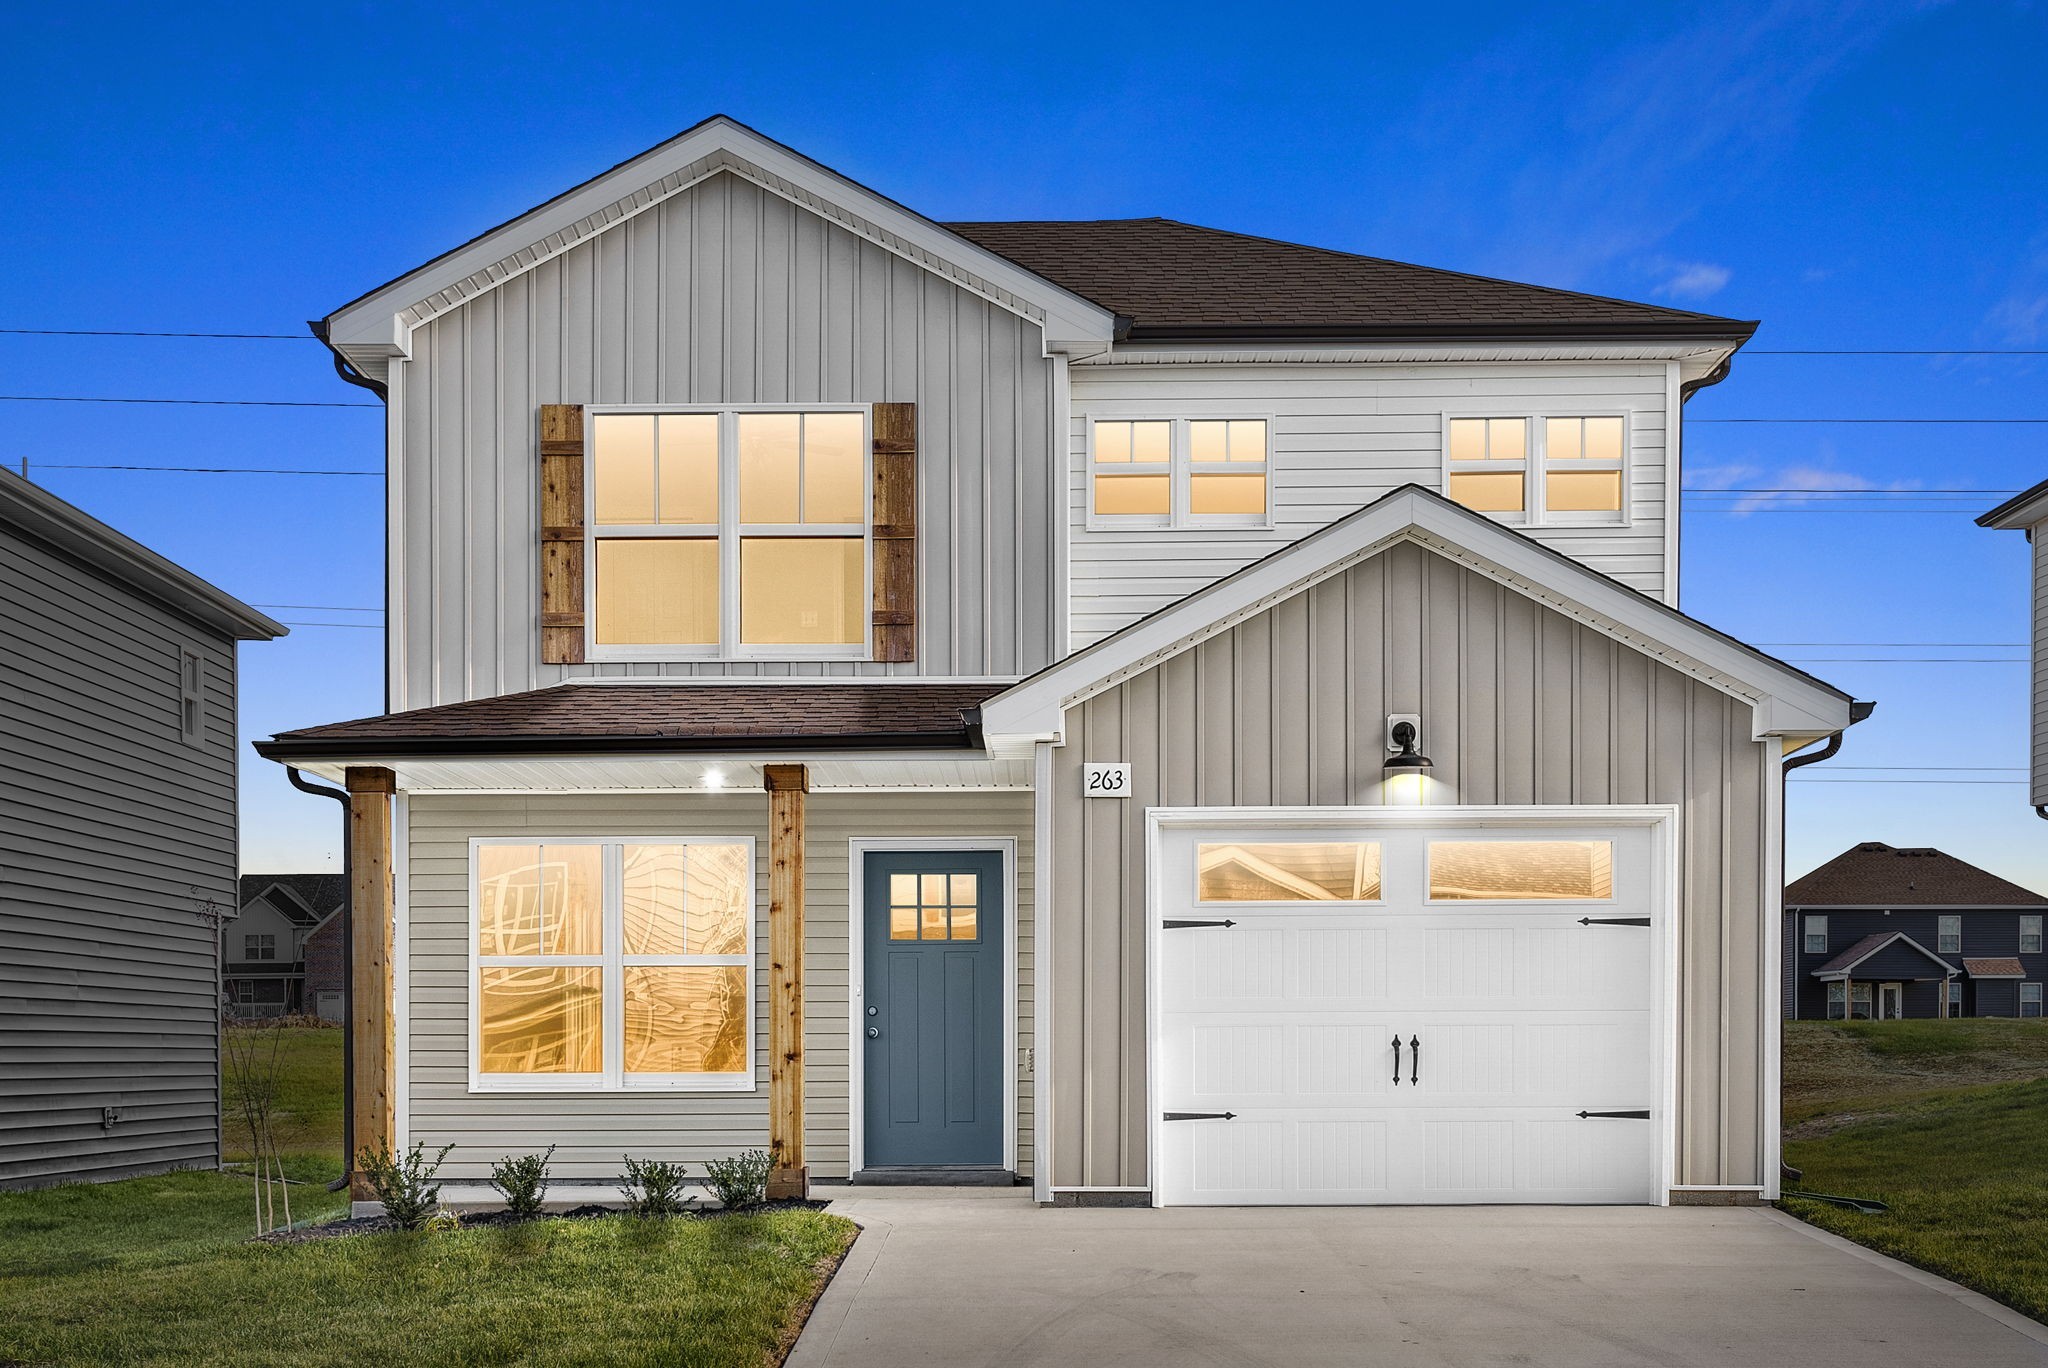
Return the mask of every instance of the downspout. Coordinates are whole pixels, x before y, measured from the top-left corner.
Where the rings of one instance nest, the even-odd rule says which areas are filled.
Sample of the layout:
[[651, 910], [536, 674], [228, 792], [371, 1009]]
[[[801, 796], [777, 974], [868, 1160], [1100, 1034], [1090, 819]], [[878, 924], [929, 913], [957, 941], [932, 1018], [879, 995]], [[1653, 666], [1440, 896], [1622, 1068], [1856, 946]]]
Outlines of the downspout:
[[344, 1151], [344, 1170], [341, 1177], [328, 1185], [328, 1191], [341, 1191], [347, 1187], [354, 1162], [353, 1103], [354, 1082], [353, 975], [353, 921], [351, 806], [349, 796], [342, 790], [308, 781], [296, 767], [286, 766], [287, 777], [294, 787], [304, 792], [333, 799], [342, 805], [342, 868], [343, 884], [342, 919], [343, 1079], [342, 1120]]
[[386, 626], [382, 667], [384, 711], [391, 712], [391, 624], [394, 619], [390, 604], [391, 565], [391, 530], [388, 524], [391, 473], [388, 414], [389, 386], [362, 373], [330, 342], [326, 320], [308, 320], [308, 330], [330, 350], [336, 374], [345, 382], [372, 392], [387, 405], [385, 476], [387, 484], [385, 506], [388, 521], [383, 539], [383, 584], [386, 601]]

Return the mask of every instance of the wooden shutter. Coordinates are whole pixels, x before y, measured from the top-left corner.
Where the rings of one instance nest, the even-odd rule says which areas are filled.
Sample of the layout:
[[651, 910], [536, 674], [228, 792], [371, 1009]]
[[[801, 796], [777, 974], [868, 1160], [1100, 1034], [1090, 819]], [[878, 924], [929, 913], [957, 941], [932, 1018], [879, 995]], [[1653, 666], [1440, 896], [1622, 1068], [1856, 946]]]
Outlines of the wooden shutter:
[[542, 661], [551, 664], [577, 664], [585, 661], [584, 412], [581, 405], [554, 405], [540, 407], [540, 518], [541, 584], [540, 617]]
[[916, 619], [917, 573], [916, 406], [912, 403], [876, 403], [873, 408], [873, 654], [877, 661], [906, 662], [916, 659]]

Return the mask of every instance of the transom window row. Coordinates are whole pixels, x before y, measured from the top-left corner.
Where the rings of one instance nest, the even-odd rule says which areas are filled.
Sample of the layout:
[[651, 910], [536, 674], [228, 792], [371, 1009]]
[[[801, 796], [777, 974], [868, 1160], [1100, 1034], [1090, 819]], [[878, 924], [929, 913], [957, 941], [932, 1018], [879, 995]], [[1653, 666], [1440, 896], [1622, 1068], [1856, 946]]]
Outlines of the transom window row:
[[[1454, 840], [1428, 843], [1428, 897], [1435, 901], [1513, 901], [1606, 900], [1613, 896], [1613, 846], [1605, 840]], [[1203, 902], [1292, 902], [1377, 901], [1382, 898], [1381, 847], [1377, 842], [1286, 841], [1204, 842], [1197, 846], [1197, 899]]]

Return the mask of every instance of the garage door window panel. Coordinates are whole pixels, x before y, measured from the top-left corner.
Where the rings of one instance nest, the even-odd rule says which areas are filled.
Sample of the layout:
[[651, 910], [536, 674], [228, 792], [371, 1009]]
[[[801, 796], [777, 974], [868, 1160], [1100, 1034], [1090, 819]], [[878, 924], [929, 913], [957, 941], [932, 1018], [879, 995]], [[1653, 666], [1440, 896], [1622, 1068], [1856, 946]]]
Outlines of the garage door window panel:
[[1429, 842], [1429, 900], [1435, 902], [1611, 901], [1613, 897], [1613, 843], [1600, 840], [1454, 840]]
[[1197, 897], [1200, 902], [1378, 902], [1381, 898], [1381, 846], [1370, 842], [1204, 842], [1197, 847]]

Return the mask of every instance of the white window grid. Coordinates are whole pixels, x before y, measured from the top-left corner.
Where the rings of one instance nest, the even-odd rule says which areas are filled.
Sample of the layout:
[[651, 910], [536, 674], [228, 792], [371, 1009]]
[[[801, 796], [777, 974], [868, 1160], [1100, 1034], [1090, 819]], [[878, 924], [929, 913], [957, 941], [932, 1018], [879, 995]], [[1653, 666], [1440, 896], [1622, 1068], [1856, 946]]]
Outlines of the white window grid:
[[1827, 919], [1825, 915], [1808, 915], [1804, 917], [1802, 951], [1807, 954], [1823, 954], [1827, 951], [1828, 939]]
[[1944, 954], [1960, 954], [1962, 950], [1962, 918], [1958, 915], [1943, 915], [1938, 917], [1937, 934], [1937, 952]]
[[[1523, 479], [1523, 508], [1518, 512], [1488, 513], [1484, 515], [1509, 524], [1541, 527], [1590, 526], [1626, 526], [1631, 522], [1627, 467], [1633, 432], [1633, 415], [1626, 410], [1585, 408], [1554, 412], [1473, 412], [1445, 413], [1442, 418], [1443, 490], [1449, 496], [1451, 474], [1520, 474]], [[1560, 457], [1565, 472], [1619, 472], [1621, 478], [1620, 507], [1617, 511], [1579, 512], [1551, 512], [1547, 507], [1547, 475], [1553, 460], [1549, 450], [1551, 421], [1578, 423], [1581, 443], [1587, 419], [1619, 419], [1622, 425], [1619, 460]], [[1485, 423], [1485, 459], [1453, 460], [1452, 422], [1469, 420]], [[1494, 422], [1519, 422], [1522, 426], [1522, 456], [1498, 457], [1491, 453], [1496, 440]]]
[[[470, 1088], [471, 1092], [648, 1091], [754, 1091], [754, 1073], [757, 990], [752, 969], [755, 945], [757, 850], [752, 836], [522, 836], [471, 839], [469, 873], [469, 1020]], [[747, 866], [744, 951], [726, 955], [631, 955], [624, 953], [623, 852], [626, 846], [686, 847], [706, 845], [745, 845]], [[601, 952], [594, 955], [483, 955], [480, 950], [481, 886], [478, 855], [482, 847], [503, 845], [548, 847], [595, 846], [601, 849]], [[641, 966], [660, 967], [740, 966], [746, 969], [745, 1071], [727, 1074], [667, 1074], [629, 1073], [624, 1070], [624, 968]], [[602, 1069], [594, 1074], [489, 1074], [481, 1070], [481, 982], [483, 969], [500, 967], [595, 968], [601, 969], [602, 1015]]]
[[2027, 915], [2020, 918], [2019, 939], [2021, 953], [2040, 953], [2043, 948], [2043, 917], [2039, 915]]
[[[740, 550], [744, 537], [862, 538], [863, 581], [860, 602], [864, 609], [873, 600], [873, 427], [871, 406], [822, 404], [704, 406], [586, 406], [584, 485], [586, 655], [591, 661], [744, 660], [863, 660], [872, 656], [872, 623], [865, 610], [862, 641], [850, 644], [793, 645], [787, 644], [749, 645], [740, 640]], [[858, 523], [748, 524], [741, 521], [738, 438], [740, 415], [803, 415], [854, 412], [862, 416], [863, 519]], [[710, 415], [718, 418], [718, 524], [597, 524], [595, 511], [597, 458], [596, 418], [603, 416], [659, 416]], [[714, 539], [718, 540], [720, 639], [718, 643], [603, 645], [595, 640], [598, 588], [597, 541], [609, 539]], [[654, 509], [660, 516], [660, 423], [656, 423]], [[800, 458], [798, 482], [799, 519], [804, 497]]]
[[[1172, 417], [1107, 413], [1089, 416], [1087, 478], [1088, 523], [1093, 528], [1219, 528], [1264, 529], [1273, 526], [1274, 482], [1272, 477], [1275, 422], [1272, 415], [1236, 412], [1227, 414]], [[1262, 476], [1265, 483], [1264, 511], [1256, 514], [1194, 513], [1192, 506], [1193, 476], [1197, 474]], [[1169, 490], [1168, 510], [1162, 514], [1116, 514], [1096, 511], [1097, 477], [1126, 478], [1146, 475], [1167, 477]], [[1193, 459], [1193, 423], [1224, 424], [1227, 456], [1237, 456], [1229, 423], [1262, 423], [1264, 458], [1256, 462], [1240, 459], [1197, 461]], [[1163, 462], [1133, 460], [1139, 444], [1136, 429], [1143, 424], [1156, 424], [1167, 428], [1167, 459]], [[1105, 449], [1101, 425], [1129, 425], [1132, 429], [1123, 458]]]

